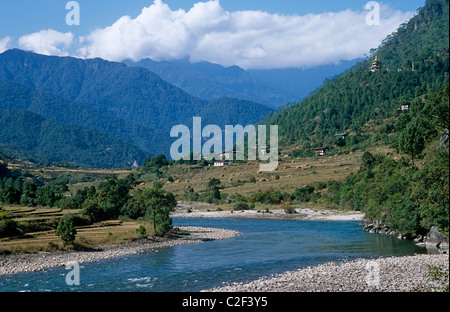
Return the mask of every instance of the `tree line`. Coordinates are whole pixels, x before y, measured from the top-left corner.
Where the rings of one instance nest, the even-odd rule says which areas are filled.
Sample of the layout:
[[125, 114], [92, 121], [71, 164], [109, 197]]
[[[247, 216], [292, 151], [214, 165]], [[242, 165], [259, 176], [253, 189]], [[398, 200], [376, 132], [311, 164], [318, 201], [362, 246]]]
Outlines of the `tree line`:
[[[32, 207], [40, 206], [57, 207], [64, 209], [81, 209], [81, 218], [76, 218], [76, 223], [91, 223], [122, 218], [136, 219], [144, 219], [149, 221], [155, 235], [162, 235], [168, 232], [173, 226], [169, 215], [176, 205], [174, 194], [164, 191], [162, 182], [155, 182], [152, 188], [134, 190], [138, 182], [132, 174], [120, 179], [116, 176], [107, 177], [96, 186], [85, 187], [70, 193], [67, 181], [63, 180], [57, 180], [41, 185], [22, 176], [16, 176], [18, 171], [11, 172], [4, 164], [0, 163], [0, 172], [3, 176], [0, 180], [0, 203], [11, 205], [22, 205]], [[10, 229], [9, 233], [18, 233]]]

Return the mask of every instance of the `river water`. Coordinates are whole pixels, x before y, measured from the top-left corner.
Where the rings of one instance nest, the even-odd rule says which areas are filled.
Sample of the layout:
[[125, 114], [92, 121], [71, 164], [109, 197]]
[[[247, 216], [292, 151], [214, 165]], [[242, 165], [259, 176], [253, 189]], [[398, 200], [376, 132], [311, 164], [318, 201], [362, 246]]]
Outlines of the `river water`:
[[246, 282], [263, 276], [320, 264], [331, 261], [350, 260], [358, 258], [366, 258], [411, 255], [418, 253], [425, 253], [426, 249], [417, 246], [412, 242], [385, 235], [365, 233], [355, 221], [294, 221], [237, 219], [173, 218], [174, 226], [199, 226], [234, 229], [244, 233], [232, 239], [171, 247], [113, 259], [80, 264], [80, 285], [67, 285], [66, 276], [70, 271], [64, 267], [52, 268], [42, 272], [33, 272], [0, 277], [0, 292], [17, 292], [21, 291], [42, 292], [50, 291], [65, 292], [194, 292], [218, 286], [225, 282]]

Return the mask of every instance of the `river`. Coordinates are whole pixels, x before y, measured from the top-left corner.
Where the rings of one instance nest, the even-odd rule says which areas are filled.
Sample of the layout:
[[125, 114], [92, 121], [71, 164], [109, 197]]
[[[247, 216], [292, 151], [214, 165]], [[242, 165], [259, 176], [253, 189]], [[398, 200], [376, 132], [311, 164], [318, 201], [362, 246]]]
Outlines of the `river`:
[[251, 281], [265, 275], [275, 274], [332, 261], [347, 259], [411, 255], [418, 253], [426, 253], [426, 249], [416, 246], [412, 241], [402, 240], [390, 236], [363, 232], [357, 221], [296, 221], [241, 219], [173, 218], [174, 226], [198, 226], [233, 229], [243, 233], [231, 239], [176, 246], [113, 259], [80, 264], [80, 285], [66, 285], [66, 276], [69, 272], [65, 267], [51, 268], [46, 271], [0, 276], [0, 292], [18, 292], [22, 291], [39, 292], [53, 291], [64, 292], [194, 292], [222, 285], [222, 283]]

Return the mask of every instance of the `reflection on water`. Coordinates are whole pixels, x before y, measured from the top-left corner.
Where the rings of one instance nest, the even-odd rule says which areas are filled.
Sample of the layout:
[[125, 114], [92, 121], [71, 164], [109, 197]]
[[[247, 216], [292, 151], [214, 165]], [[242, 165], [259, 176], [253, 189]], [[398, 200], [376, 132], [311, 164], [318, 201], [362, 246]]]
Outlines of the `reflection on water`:
[[274, 274], [331, 261], [350, 260], [363, 257], [367, 258], [371, 257], [412, 255], [416, 253], [426, 253], [426, 249], [416, 246], [413, 242], [390, 236], [363, 232], [357, 222], [313, 221], [247, 220], [243, 219], [214, 219], [174, 218], [174, 226], [198, 226], [234, 229], [244, 233], [232, 239], [177, 246], [114, 259], [82, 264], [80, 268], [80, 286], [66, 286], [65, 276], [68, 272], [63, 268], [53, 268], [43, 272], [36, 272], [0, 277], [0, 291], [78, 291], [87, 292], [120, 291], [129, 292], [152, 291], [197, 291], [219, 286], [224, 282], [243, 282], [259, 278], [264, 275]]

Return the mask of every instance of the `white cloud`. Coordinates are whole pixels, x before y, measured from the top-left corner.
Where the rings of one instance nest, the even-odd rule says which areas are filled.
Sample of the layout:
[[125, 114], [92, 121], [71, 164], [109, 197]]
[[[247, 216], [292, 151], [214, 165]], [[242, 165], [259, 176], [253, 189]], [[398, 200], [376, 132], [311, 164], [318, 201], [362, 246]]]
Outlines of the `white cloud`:
[[381, 24], [377, 26], [366, 25], [366, 16], [370, 12], [362, 10], [358, 12], [349, 10], [334, 13], [312, 14], [303, 16], [271, 14], [259, 11], [246, 11], [228, 12], [223, 9], [218, 1], [200, 2], [187, 12], [183, 10], [173, 11], [160, 0], [156, 0], [151, 6], [143, 9], [140, 15], [133, 19], [126, 15], [110, 26], [94, 31], [84, 38], [85, 46], [78, 50], [81, 57], [98, 57], [118, 61], [126, 59], [139, 60], [143, 58], [151, 58], [155, 60], [167, 60], [188, 57], [193, 61], [207, 61], [227, 66], [236, 65], [246, 68], [306, 67], [358, 58], [368, 53], [370, 49], [378, 46], [385, 37], [395, 31], [399, 25], [413, 16], [414, 12], [393, 11], [387, 6], [381, 7]]
[[75, 41], [72, 34], [48, 30], [21, 37], [19, 43], [21, 47], [43, 54], [66, 55], [70, 45], [76, 50], [75, 56], [85, 58], [99, 57], [107, 60], [120, 61], [127, 59], [138, 60], [145, 58], [164, 60], [187, 58], [194, 62], [207, 61], [227, 66], [236, 65], [246, 68], [261, 68], [308, 67], [354, 59], [366, 55], [371, 48], [375, 48], [402, 23], [411, 18], [416, 12], [402, 12], [393, 10], [387, 5], [381, 5], [380, 25], [367, 26], [366, 17], [370, 11], [362, 9], [358, 11], [348, 10], [333, 13], [309, 14], [304, 16], [271, 14], [259, 11], [241, 11], [229, 12], [223, 9], [218, 0], [196, 3], [189, 11], [181, 10], [173, 10], [161, 0], [155, 0], [153, 4], [143, 9], [137, 17], [123, 16], [110, 26], [97, 29]]
[[8, 49], [11, 41], [12, 41], [12, 38], [9, 36], [6, 37], [2, 39], [0, 39], [0, 53], [2, 53]]
[[63, 33], [57, 31], [52, 29], [44, 30], [34, 33], [26, 35], [19, 38], [18, 43], [20, 48], [25, 50], [29, 50], [39, 54], [61, 56], [68, 56], [69, 54], [68, 49], [72, 44], [74, 40], [74, 36], [71, 32]]

